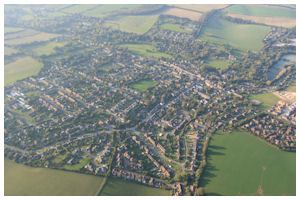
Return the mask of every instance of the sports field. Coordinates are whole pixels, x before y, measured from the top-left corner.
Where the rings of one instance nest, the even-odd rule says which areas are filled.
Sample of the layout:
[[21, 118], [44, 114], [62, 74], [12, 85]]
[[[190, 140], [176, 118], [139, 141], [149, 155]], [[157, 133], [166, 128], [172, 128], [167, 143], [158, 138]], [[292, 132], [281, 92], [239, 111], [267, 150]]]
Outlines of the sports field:
[[66, 44], [63, 42], [50, 42], [42, 46], [40, 46], [38, 47], [33, 50], [34, 53], [40, 56], [45, 55], [50, 55], [54, 53], [55, 53], [55, 49], [61, 47], [62, 47]]
[[56, 196], [63, 195], [96, 195], [97, 192], [104, 178], [95, 176], [76, 173], [59, 170], [56, 170], [44, 168], [35, 168], [15, 163], [15, 162], [5, 159], [4, 166], [5, 173], [4, 174], [4, 191], [5, 195], [36, 195], [34, 196], [45, 195]]
[[207, 64], [208, 65], [217, 69], [224, 70], [222, 69], [227, 69], [231, 62], [227, 60], [215, 59], [213, 60], [209, 60]]
[[160, 58], [164, 57], [165, 58], [171, 58], [171, 55], [168, 54], [163, 52], [158, 51], [153, 45], [149, 44], [122, 44], [121, 47], [128, 48], [128, 50], [135, 54], [136, 54], [147, 57]]
[[7, 85], [19, 80], [38, 74], [41, 69], [43, 65], [43, 64], [36, 60], [31, 57], [27, 56], [19, 59], [13, 62], [6, 65], [5, 65], [4, 69], [5, 85]]
[[208, 149], [208, 162], [201, 181], [202, 186], [205, 187], [205, 191], [207, 195], [296, 195], [296, 154], [282, 151], [256, 137], [244, 131], [235, 131], [230, 134], [217, 134], [213, 136]]
[[113, 28], [118, 29], [122, 31], [127, 32], [139, 34], [143, 34], [150, 30], [151, 28], [155, 23], [158, 19], [158, 15], [146, 15], [144, 16], [141, 15], [137, 16], [128, 16], [122, 17], [116, 20], [112, 21], [106, 23], [106, 25]]
[[263, 110], [267, 110], [269, 109], [277, 103], [277, 102], [281, 99], [272, 93], [262, 93], [264, 94], [259, 94], [251, 96], [250, 99], [257, 100], [261, 102], [262, 103], [261, 107]]
[[259, 51], [263, 46], [263, 40], [266, 35], [271, 31], [271, 28], [266, 26], [250, 24], [236, 24], [221, 18], [219, 15], [215, 15], [209, 22], [205, 28], [200, 38], [200, 39], [218, 44], [228, 44], [238, 49], [246, 51], [246, 50]]
[[148, 89], [153, 87], [157, 85], [157, 82], [152, 80], [143, 80], [132, 84], [131, 87], [141, 92], [144, 92], [148, 90]]
[[170, 191], [161, 189], [154, 188], [135, 183], [115, 178], [109, 178], [102, 191], [100, 195], [103, 196], [164, 196], [171, 195]]

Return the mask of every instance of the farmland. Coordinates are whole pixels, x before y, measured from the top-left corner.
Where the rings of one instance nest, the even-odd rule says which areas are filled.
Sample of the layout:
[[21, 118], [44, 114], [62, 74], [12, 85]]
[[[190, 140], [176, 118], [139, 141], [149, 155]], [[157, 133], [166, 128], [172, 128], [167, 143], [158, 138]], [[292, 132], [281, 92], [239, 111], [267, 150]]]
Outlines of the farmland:
[[5, 80], [5, 85], [7, 85], [19, 80], [38, 74], [38, 73], [41, 69], [43, 65], [38, 61], [30, 57], [24, 57], [6, 65], [5, 66], [4, 72]]
[[163, 14], [168, 15], [184, 18], [187, 18], [191, 20], [197, 21], [201, 19], [202, 14], [199, 12], [198, 12], [184, 9], [176, 8], [171, 8], [168, 10]]
[[37, 34], [24, 37], [17, 38], [11, 39], [5, 41], [5, 44], [12, 45], [18, 45], [29, 44], [35, 42], [40, 42], [47, 41], [54, 38], [58, 37], [58, 35], [56, 34], [46, 33], [40, 32], [42, 33], [37, 33]]
[[227, 60], [213, 59], [215, 60], [209, 60], [207, 64], [208, 65], [217, 69], [222, 69], [220, 70], [227, 69], [231, 62]]
[[109, 178], [100, 195], [103, 196], [165, 196], [170, 195], [170, 191], [166, 190], [148, 187], [143, 185], [114, 178]]
[[137, 82], [131, 85], [131, 87], [141, 92], [144, 92], [150, 88], [151, 88], [157, 85], [158, 84], [154, 81], [150, 80], [144, 80]]
[[268, 27], [259, 25], [249, 24], [239, 24], [233, 23], [221, 18], [220, 18], [219, 14], [212, 19], [211, 19], [205, 28], [203, 33], [200, 37], [200, 39], [218, 44], [228, 44], [236, 48], [246, 51], [246, 50], [259, 51], [263, 46], [263, 39], [271, 29]]
[[143, 34], [150, 30], [151, 28], [154, 24], [157, 21], [158, 17], [157, 15], [150, 15], [146, 16], [128, 16], [120, 18], [117, 20], [107, 22], [106, 25], [113, 28], [118, 29], [122, 31], [134, 33], [139, 34]]
[[250, 99], [252, 99], [260, 101], [262, 104], [261, 106], [263, 110], [267, 110], [271, 108], [274, 105], [280, 100], [277, 96], [272, 93], [265, 93], [263, 94], [259, 94], [251, 96]]
[[172, 5], [175, 7], [184, 9], [191, 10], [199, 12], [203, 12], [203, 13], [211, 11], [213, 9], [219, 9], [224, 8], [229, 5], [223, 4], [200, 4], [202, 5], [198, 4], [174, 4], [176, 5]]
[[234, 5], [227, 8], [226, 11], [230, 13], [245, 15], [261, 17], [279, 17], [290, 18], [295, 19], [296, 15], [296, 11], [297, 10], [284, 7], [277, 6], [259, 5]]
[[95, 7], [95, 5], [72, 5], [70, 6], [69, 6], [63, 9], [62, 12], [72, 14], [77, 13], [81, 13], [90, 9], [96, 8]]
[[13, 27], [5, 27], [4, 32], [5, 34], [9, 33], [13, 33], [18, 32], [23, 30], [23, 28]]
[[218, 134], [214, 135], [208, 149], [208, 164], [204, 172], [204, 176], [201, 183], [205, 188], [206, 195], [295, 195], [296, 191], [296, 154], [279, 150], [254, 136], [244, 131], [235, 131], [230, 134]]
[[161, 25], [160, 24], [160, 29], [165, 30], [167, 30], [177, 32], [185, 33], [189, 33], [192, 31], [187, 30], [176, 24], [169, 23], [165, 23]]
[[15, 163], [15, 162], [5, 159], [4, 164], [4, 168], [5, 172], [4, 179], [5, 186], [4, 191], [5, 195], [60, 195], [95, 195], [103, 180], [103, 178], [90, 175], [86, 175], [70, 172], [60, 170], [56, 170], [44, 168], [35, 168]]
[[97, 17], [104, 17], [110, 15], [111, 15], [116, 12], [129, 11], [140, 7], [142, 6], [137, 4], [129, 5], [124, 4], [118, 5], [109, 4], [105, 5], [99, 5], [94, 7], [94, 8], [87, 10], [81, 14], [88, 16]]
[[50, 55], [54, 53], [55, 53], [55, 49], [61, 47], [62, 47], [66, 44], [62, 42], [50, 42], [45, 45], [38, 47], [33, 50], [35, 54], [40, 55], [38, 56], [45, 55]]
[[5, 46], [4, 49], [5, 47], [4, 54], [6, 56], [8, 56], [18, 53], [18, 50], [10, 47]]
[[172, 56], [168, 54], [163, 52], [158, 51], [155, 47], [150, 44], [124, 44], [120, 46], [128, 49], [128, 50], [135, 54], [136, 54], [147, 57], [162, 58], [160, 57], [169, 58]]

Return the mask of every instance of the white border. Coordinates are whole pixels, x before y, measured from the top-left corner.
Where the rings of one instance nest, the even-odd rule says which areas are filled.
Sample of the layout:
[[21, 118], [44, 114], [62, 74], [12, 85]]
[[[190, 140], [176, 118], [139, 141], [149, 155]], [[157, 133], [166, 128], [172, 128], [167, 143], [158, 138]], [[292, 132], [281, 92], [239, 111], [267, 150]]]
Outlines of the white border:
[[[0, 143], [1, 141], [0, 148], [1, 151], [0, 156], [0, 169], [1, 173], [0, 175], [1, 179], [0, 198], [3, 199], [19, 199], [19, 198], [31, 200], [32, 199], [51, 199], [55, 198], [60, 199], [70, 199], [74, 200], [81, 199], [119, 199], [119, 198], [131, 200], [140, 200], [141, 198], [146, 199], [152, 200], [154, 197], [137, 197], [133, 196], [119, 197], [93, 197], [63, 196], [55, 197], [51, 196], [43, 197], [22, 197], [4, 196], [4, 127], [4, 4], [297, 4], [297, 0], [266, 0], [262, 1], [256, 0], [191, 0], [97, 0], [30, 0], [2, 0], [0, 5], [1, 17], [1, 58], [0, 83], [0, 110], [1, 114], [0, 121], [1, 119], [0, 130]], [[220, 197], [216, 196], [185, 197], [174, 197], [170, 196], [168, 197], [155, 197], [157, 199], [193, 199], [251, 199], [267, 199], [271, 200], [284, 199], [296, 199], [296, 196], [292, 197], [268, 196], [256, 197], [258, 196], [224, 196]], [[299, 73], [296, 74], [297, 95], [300, 91], [299, 86]], [[299, 194], [300, 190], [299, 184], [296, 184], [296, 194]], [[297, 166], [299, 166], [299, 159], [300, 155], [296, 154], [296, 160]], [[299, 45], [300, 45], [296, 39], [297, 51], [299, 50]], [[299, 60], [299, 56], [296, 56], [296, 64]], [[299, 180], [299, 173], [296, 173], [297, 180]], [[297, 104], [300, 105], [299, 102], [299, 98], [297, 98]], [[299, 18], [299, 13], [298, 11], [296, 19]], [[297, 125], [299, 128], [299, 120], [297, 120]], [[297, 33], [299, 33], [299, 27], [297, 27]], [[297, 111], [297, 116], [299, 113]]]

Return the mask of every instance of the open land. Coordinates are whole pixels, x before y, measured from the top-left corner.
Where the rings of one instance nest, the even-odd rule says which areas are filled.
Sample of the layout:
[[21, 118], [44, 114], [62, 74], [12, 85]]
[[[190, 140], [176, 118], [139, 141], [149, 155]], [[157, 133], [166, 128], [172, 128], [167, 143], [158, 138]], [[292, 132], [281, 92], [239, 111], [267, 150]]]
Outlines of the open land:
[[182, 9], [178, 8], [171, 8], [165, 12], [164, 13], [165, 15], [169, 15], [183, 18], [187, 18], [191, 20], [197, 21], [201, 19], [202, 13], [193, 11], [191, 10]]

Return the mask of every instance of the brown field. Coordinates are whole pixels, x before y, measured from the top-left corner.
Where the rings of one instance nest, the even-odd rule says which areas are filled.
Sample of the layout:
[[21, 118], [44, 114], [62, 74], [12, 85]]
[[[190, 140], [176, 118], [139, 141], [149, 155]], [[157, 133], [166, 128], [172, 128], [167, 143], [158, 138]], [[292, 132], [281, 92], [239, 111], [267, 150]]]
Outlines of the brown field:
[[259, 23], [272, 26], [276, 26], [290, 28], [295, 26], [296, 25], [296, 21], [295, 19], [278, 17], [262, 17], [245, 15], [229, 13], [226, 15], [235, 18], [237, 18], [245, 20], [250, 20], [256, 22], [254, 23]]
[[40, 42], [47, 41], [54, 38], [58, 37], [58, 35], [57, 34], [43, 33], [44, 32], [24, 37], [18, 38], [7, 40], [5, 40], [5, 44], [12, 45], [16, 45], [29, 44], [33, 42]]
[[200, 20], [202, 16], [202, 13], [188, 10], [177, 8], [171, 8], [165, 12], [164, 13], [164, 14], [169, 15], [170, 15], [183, 18], [187, 18], [191, 20], [196, 21]]
[[279, 91], [281, 92], [277, 91], [273, 93], [280, 98], [282, 100], [287, 103], [292, 103], [296, 102], [296, 94], [295, 92]]
[[187, 4], [189, 5], [183, 4], [178, 4], [174, 5], [175, 7], [191, 10], [198, 12], [202, 12], [203, 13], [208, 12], [214, 9], [219, 9], [224, 8], [228, 6], [227, 4]]

